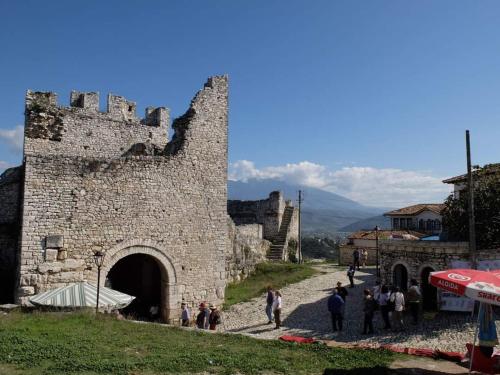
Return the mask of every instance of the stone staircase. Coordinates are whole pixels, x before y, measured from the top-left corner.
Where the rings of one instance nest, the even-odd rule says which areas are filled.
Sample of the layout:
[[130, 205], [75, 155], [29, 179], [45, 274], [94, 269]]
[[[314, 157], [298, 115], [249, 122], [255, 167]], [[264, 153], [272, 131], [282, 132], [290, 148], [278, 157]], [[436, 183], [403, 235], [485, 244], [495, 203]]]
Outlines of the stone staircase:
[[287, 241], [287, 234], [290, 223], [291, 222], [294, 210], [294, 207], [286, 206], [284, 211], [279, 231], [276, 237], [273, 241], [267, 258], [272, 261], [282, 261], [285, 257], [285, 253], [284, 253]]

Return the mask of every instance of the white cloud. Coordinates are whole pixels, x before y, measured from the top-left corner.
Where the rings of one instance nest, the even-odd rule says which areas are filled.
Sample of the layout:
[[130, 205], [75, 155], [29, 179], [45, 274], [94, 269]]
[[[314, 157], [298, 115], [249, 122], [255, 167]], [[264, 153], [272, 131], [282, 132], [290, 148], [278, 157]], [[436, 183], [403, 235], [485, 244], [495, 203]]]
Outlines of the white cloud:
[[11, 150], [17, 153], [18, 152], [22, 151], [23, 147], [24, 127], [18, 124], [15, 128], [11, 129], [0, 129], [0, 141], [7, 144]]
[[386, 207], [402, 207], [410, 204], [441, 202], [450, 193], [450, 186], [446, 185], [441, 182], [443, 178], [432, 176], [428, 172], [414, 171], [409, 171], [387, 168], [381, 169], [369, 167], [346, 167], [336, 170], [332, 170], [322, 165], [306, 161], [294, 164], [288, 164], [281, 166], [271, 166], [257, 169], [252, 161], [240, 160], [230, 165], [229, 179], [245, 181], [249, 179], [267, 179], [272, 178], [287, 181], [291, 183], [317, 188], [336, 193], [366, 205]]

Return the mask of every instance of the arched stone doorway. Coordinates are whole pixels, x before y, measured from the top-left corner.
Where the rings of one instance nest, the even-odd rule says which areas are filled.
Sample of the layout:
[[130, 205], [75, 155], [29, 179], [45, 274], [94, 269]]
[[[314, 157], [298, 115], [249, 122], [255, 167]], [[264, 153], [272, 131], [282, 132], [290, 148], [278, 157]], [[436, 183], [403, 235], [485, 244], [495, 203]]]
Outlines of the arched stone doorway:
[[105, 285], [113, 289], [136, 297], [132, 303], [122, 310], [123, 314], [137, 320], [160, 320], [161, 292], [161, 271], [157, 261], [150, 255], [138, 253], [126, 256], [118, 261], [110, 270], [107, 276]]
[[393, 270], [393, 285], [401, 288], [402, 291], [406, 291], [408, 286], [408, 272], [406, 267], [402, 264], [396, 264]]
[[421, 271], [421, 281], [422, 299], [423, 297], [422, 303], [422, 307], [424, 311], [436, 311], [438, 307], [437, 294], [437, 290], [434, 286], [430, 285], [429, 281], [428, 281], [430, 273], [436, 271], [431, 267], [426, 265]]
[[173, 262], [167, 255], [167, 251], [154, 241], [148, 240], [132, 240], [123, 242], [106, 252], [104, 261], [103, 274], [100, 285], [104, 285], [107, 280], [112, 288], [141, 298], [135, 304], [131, 304], [130, 309], [139, 314], [139, 317], [149, 317], [149, 309], [159, 302], [159, 320], [171, 323], [177, 316], [173, 313], [179, 309], [179, 300], [177, 286], [177, 273]]

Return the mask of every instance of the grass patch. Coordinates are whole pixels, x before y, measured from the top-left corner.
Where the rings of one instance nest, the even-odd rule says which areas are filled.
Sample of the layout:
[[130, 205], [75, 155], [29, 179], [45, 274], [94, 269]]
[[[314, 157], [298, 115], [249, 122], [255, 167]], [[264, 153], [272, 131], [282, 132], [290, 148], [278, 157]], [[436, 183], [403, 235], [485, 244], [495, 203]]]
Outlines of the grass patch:
[[226, 288], [225, 295], [225, 300], [224, 307], [226, 308], [237, 303], [246, 301], [259, 296], [266, 291], [267, 286], [270, 285], [274, 288], [279, 289], [287, 285], [301, 281], [318, 273], [310, 264], [278, 263], [259, 263], [254, 273], [241, 282], [229, 284]]
[[390, 352], [380, 351], [329, 348], [323, 345], [300, 345], [275, 341], [260, 340], [238, 335], [212, 334], [150, 324], [138, 324], [125, 321], [118, 321], [106, 316], [96, 317], [90, 314], [35, 313], [31, 314], [13, 314], [0, 318], [0, 374], [4, 371], [15, 374], [39, 374], [44, 375], [75, 374], [133, 374], [137, 375], [202, 373], [229, 374], [239, 373], [244, 374], [322, 374], [325, 369], [340, 370], [350, 370], [380, 366], [384, 368], [396, 357]]

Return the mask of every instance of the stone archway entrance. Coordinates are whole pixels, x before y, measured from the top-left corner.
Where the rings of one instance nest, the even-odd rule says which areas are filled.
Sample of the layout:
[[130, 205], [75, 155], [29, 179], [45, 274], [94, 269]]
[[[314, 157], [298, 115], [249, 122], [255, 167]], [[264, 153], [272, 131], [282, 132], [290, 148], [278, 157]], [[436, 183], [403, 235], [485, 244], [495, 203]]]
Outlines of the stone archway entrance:
[[135, 314], [139, 319], [151, 319], [150, 310], [152, 306], [158, 306], [158, 320], [170, 323], [175, 319], [174, 311], [179, 311], [179, 299], [177, 287], [177, 274], [176, 269], [166, 250], [159, 244], [151, 240], [130, 240], [121, 243], [106, 252], [101, 282], [101, 286], [108, 282], [112, 288], [138, 297], [138, 301], [131, 304], [129, 310], [131, 314]]
[[430, 273], [436, 271], [431, 267], [424, 267], [421, 272], [421, 287], [423, 300], [422, 305], [424, 311], [435, 311], [438, 309], [437, 296], [437, 290], [434, 286], [430, 285], [428, 280]]
[[162, 304], [161, 281], [161, 272], [160, 267], [157, 262], [152, 256], [145, 254], [133, 254], [120, 259], [110, 270], [107, 276], [105, 285], [113, 289], [136, 297], [134, 301], [128, 306], [122, 310], [123, 314], [137, 320], [160, 320], [160, 308]]
[[402, 291], [406, 291], [408, 286], [408, 272], [406, 267], [402, 264], [398, 264], [394, 267], [393, 274], [393, 285], [396, 286], [400, 287]]

